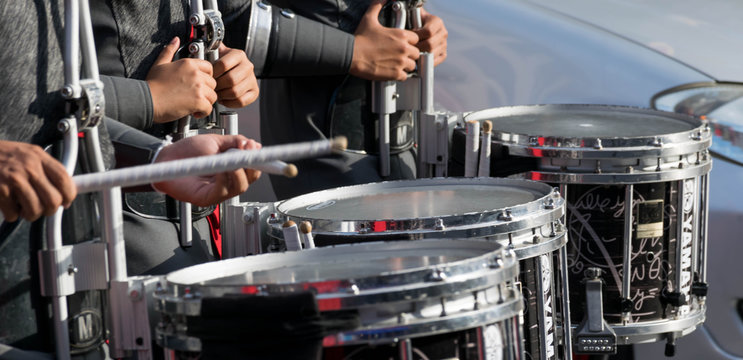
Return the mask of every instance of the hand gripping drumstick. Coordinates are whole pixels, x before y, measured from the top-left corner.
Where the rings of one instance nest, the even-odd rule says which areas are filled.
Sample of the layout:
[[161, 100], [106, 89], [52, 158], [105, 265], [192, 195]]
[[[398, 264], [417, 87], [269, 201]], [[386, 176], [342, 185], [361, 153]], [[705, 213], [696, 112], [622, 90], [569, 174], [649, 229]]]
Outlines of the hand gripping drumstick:
[[79, 194], [98, 191], [117, 186], [125, 187], [146, 184], [174, 179], [187, 176], [213, 174], [243, 168], [250, 168], [281, 159], [286, 160], [294, 160], [315, 157], [328, 154], [335, 150], [345, 150], [347, 143], [346, 137], [339, 137], [329, 140], [324, 140], [266, 147], [261, 149], [227, 152], [220, 154], [164, 162], [160, 163], [117, 169], [102, 173], [93, 173], [74, 176], [73, 178]]
[[492, 122], [486, 119], [482, 124], [482, 136], [480, 152], [480, 156], [478, 172], [478, 177], [486, 177], [490, 176], [491, 145], [492, 129]]

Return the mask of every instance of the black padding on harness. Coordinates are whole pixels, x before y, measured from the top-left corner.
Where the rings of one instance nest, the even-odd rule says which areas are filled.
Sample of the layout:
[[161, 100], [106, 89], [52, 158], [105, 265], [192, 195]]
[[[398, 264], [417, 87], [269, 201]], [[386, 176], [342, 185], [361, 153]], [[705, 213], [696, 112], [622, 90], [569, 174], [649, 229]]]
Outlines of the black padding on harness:
[[200, 338], [202, 343], [202, 358], [215, 359], [317, 359], [321, 354], [323, 336], [357, 328], [361, 325], [358, 315], [354, 312], [330, 312], [320, 313], [313, 292], [291, 294], [266, 296], [246, 295], [228, 295], [218, 298], [203, 298], [201, 306], [201, 316], [187, 318], [188, 335]]

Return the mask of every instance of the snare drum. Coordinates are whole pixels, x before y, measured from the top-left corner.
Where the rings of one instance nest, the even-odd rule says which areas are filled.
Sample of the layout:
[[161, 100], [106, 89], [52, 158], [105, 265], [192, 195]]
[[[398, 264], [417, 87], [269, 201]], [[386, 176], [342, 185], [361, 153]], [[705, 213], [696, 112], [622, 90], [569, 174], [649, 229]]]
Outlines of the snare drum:
[[514, 286], [519, 266], [513, 253], [497, 243], [481, 241], [437, 239], [406, 242], [376, 242], [311, 249], [304, 251], [257, 255], [198, 265], [171, 273], [165, 277], [165, 282], [155, 294], [156, 304], [164, 319], [157, 330], [157, 339], [169, 358], [207, 357], [260, 358], [317, 358], [321, 345], [326, 359], [434, 359], [450, 358], [469, 359], [522, 359], [520, 315], [523, 305], [521, 295]]
[[564, 202], [555, 189], [539, 182], [511, 179], [477, 178], [473, 179], [450, 178], [437, 178], [374, 183], [338, 188], [307, 194], [277, 203], [271, 227], [274, 248], [280, 248], [282, 243], [282, 224], [289, 219], [295, 222], [310, 221], [315, 244], [322, 246], [345, 243], [359, 243], [378, 240], [404, 240], [428, 238], [482, 238], [498, 242], [514, 250], [521, 267], [520, 281], [525, 299], [525, 348], [530, 359], [570, 358], [570, 350], [567, 346], [561, 352], [559, 344], [565, 336], [558, 329], [569, 330], [569, 326], [561, 327], [567, 306], [562, 300], [568, 300], [561, 295], [567, 293], [567, 273], [558, 271], [557, 265], [566, 262], [565, 245], [567, 241], [566, 230], [563, 225]]
[[[467, 114], [465, 120], [492, 121], [493, 157], [491, 161], [491, 173], [507, 174], [557, 185], [567, 202], [567, 223], [570, 235], [568, 265], [571, 273], [570, 286], [573, 323], [596, 321], [601, 326], [601, 313], [615, 333], [618, 345], [654, 341], [665, 338], [672, 344], [676, 337], [689, 333], [704, 321], [706, 243], [708, 175], [712, 165], [708, 150], [711, 140], [709, 126], [698, 119], [677, 114], [635, 108], [585, 105], [544, 105], [497, 108]], [[581, 337], [582, 327], [574, 338], [578, 352], [599, 353], [613, 349], [596, 345], [599, 338]], [[464, 130], [458, 129], [453, 140], [455, 162], [462, 162]], [[603, 281], [603, 301], [585, 301], [602, 295], [601, 287], [587, 286], [585, 280]]]

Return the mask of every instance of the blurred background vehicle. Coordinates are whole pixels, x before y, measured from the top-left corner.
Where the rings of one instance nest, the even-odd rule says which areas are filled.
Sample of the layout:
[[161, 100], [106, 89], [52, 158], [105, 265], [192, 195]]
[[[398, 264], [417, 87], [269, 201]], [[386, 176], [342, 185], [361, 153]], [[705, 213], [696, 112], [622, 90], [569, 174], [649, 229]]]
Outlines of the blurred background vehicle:
[[[743, 61], [739, 60], [743, 42], [743, 2], [726, 0], [563, 0], [558, 2], [546, 0], [469, 0], [465, 1], [427, 1], [426, 8], [444, 20], [449, 32], [448, 60], [435, 69], [435, 97], [438, 108], [456, 112], [476, 111], [499, 106], [560, 103], [624, 105], [682, 112], [706, 117], [711, 121], [715, 135], [712, 148], [715, 159], [711, 175], [709, 231], [707, 319], [703, 326], [677, 342], [676, 359], [743, 359], [743, 263], [739, 256], [743, 251], [743, 190]], [[243, 110], [242, 133], [258, 138], [257, 104]], [[634, 345], [635, 359], [662, 359], [664, 343]], [[243, 196], [252, 201], [274, 201], [268, 180], [263, 179]]]

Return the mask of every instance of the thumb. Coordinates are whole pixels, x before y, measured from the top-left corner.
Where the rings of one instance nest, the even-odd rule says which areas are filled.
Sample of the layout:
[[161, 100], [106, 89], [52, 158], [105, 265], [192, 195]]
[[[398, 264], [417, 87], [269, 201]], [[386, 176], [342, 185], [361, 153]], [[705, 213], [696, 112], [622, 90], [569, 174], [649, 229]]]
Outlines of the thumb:
[[371, 3], [364, 16], [368, 18], [369, 20], [373, 20], [374, 23], [379, 24], [379, 20], [378, 18], [383, 6], [386, 2], [386, 0], [376, 0]]
[[251, 140], [248, 139], [242, 135], [226, 135], [224, 136], [218, 136], [218, 141], [219, 153], [224, 152], [230, 149], [245, 149], [248, 145]]
[[180, 39], [178, 37], [174, 37], [163, 49], [154, 63], [153, 66], [172, 62], [174, 56], [178, 49], [180, 43]]

